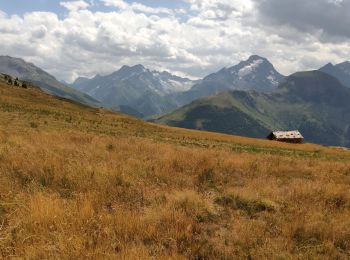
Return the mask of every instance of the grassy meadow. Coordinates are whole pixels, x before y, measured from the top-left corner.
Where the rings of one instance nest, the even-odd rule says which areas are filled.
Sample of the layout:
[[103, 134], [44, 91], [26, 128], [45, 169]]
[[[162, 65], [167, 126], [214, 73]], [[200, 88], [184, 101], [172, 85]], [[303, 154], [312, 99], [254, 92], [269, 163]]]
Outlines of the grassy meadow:
[[350, 259], [350, 152], [339, 149], [310, 144], [296, 145], [160, 126], [144, 122], [121, 114], [82, 106], [69, 101], [48, 96], [36, 88], [25, 89], [0, 83], [0, 258], [48, 259]]

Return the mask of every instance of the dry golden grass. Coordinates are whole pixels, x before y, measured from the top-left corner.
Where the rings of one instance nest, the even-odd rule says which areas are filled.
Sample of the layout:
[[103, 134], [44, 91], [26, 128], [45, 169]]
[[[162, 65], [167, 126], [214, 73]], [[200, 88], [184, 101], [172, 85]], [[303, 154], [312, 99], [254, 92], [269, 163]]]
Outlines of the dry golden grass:
[[292, 145], [238, 137], [164, 127], [146, 123], [122, 115], [84, 107], [48, 96], [35, 89], [21, 89], [0, 85], [0, 258], [53, 259], [268, 259], [348, 259], [350, 255], [350, 152], [313, 145]]

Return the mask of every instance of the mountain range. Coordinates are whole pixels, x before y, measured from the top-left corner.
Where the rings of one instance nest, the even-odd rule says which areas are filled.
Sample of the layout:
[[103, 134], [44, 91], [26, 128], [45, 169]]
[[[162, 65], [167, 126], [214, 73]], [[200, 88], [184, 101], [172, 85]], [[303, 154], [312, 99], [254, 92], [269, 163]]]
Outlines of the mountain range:
[[8, 56], [0, 56], [0, 72], [10, 75], [14, 77], [18, 77], [19, 79], [29, 81], [40, 87], [45, 92], [53, 95], [69, 99], [84, 104], [95, 107], [101, 107], [102, 105], [99, 101], [84, 93], [69, 87], [65, 85], [60, 82], [54, 77], [45, 71], [31, 63], [29, 63], [19, 58], [15, 58]]
[[350, 62], [346, 61], [347, 62], [340, 63], [336, 65], [329, 63], [319, 70], [333, 76], [339, 80], [343, 85], [349, 87], [350, 89]]
[[189, 91], [197, 81], [179, 77], [166, 72], [152, 71], [139, 64], [135, 66], [124, 66], [119, 70], [109, 75], [103, 76], [98, 75], [91, 79], [83, 78], [79, 78], [71, 85], [78, 90], [84, 92], [98, 100], [106, 106], [112, 108], [120, 106], [128, 107], [136, 111], [142, 116], [148, 116], [168, 112], [180, 106], [174, 99], [170, 98], [172, 94]]
[[124, 66], [119, 70], [107, 76], [100, 76], [98, 75], [91, 79], [83, 78], [79, 78], [71, 85], [76, 89], [86, 93], [95, 98], [108, 107], [125, 106], [133, 109], [146, 117], [158, 114], [164, 114], [184, 105], [198, 98], [229, 90], [255, 90], [263, 92], [273, 92], [285, 77], [278, 72], [267, 59], [253, 54], [249, 59], [229, 68], [224, 68], [217, 72], [209, 75], [201, 80], [193, 80], [176, 76], [166, 72], [152, 71], [141, 65], [131, 66]]
[[294, 73], [285, 79], [273, 93], [265, 93], [254, 91], [238, 91], [222, 92], [216, 95], [199, 99], [165, 116], [158, 118], [156, 122], [173, 126], [205, 130], [261, 138], [265, 138], [271, 130], [284, 130], [297, 129], [301, 131], [308, 142], [313, 142], [327, 145], [350, 146], [350, 89], [341, 84], [339, 80], [328, 74], [318, 71]]
[[243, 61], [236, 65], [228, 68], [224, 68], [217, 72], [207, 76], [193, 87], [191, 90], [182, 94], [177, 98], [180, 103], [185, 104], [190, 102], [198, 98], [208, 96], [219, 93], [223, 91], [234, 90], [239, 90], [248, 91], [253, 90], [261, 92], [273, 92], [285, 77], [277, 71], [271, 63], [265, 58], [253, 54], [248, 60]]
[[302, 72], [296, 73], [286, 77], [279, 73], [267, 59], [259, 56], [254, 55], [230, 68], [224, 68], [199, 80], [193, 80], [176, 76], [169, 73], [150, 70], [141, 65], [129, 66], [124, 66], [117, 71], [105, 76], [97, 75], [91, 79], [81, 77], [69, 86], [58, 81], [51, 75], [36, 66], [21, 59], [4, 56], [0, 56], [0, 72], [5, 73], [36, 84], [48, 93], [69, 99], [92, 106], [105, 107], [141, 118], [152, 118], [153, 121], [174, 126], [212, 131], [253, 137], [264, 138], [271, 130], [283, 130], [298, 129], [303, 133], [307, 141], [329, 145], [350, 146], [350, 132], [349, 128], [350, 116], [350, 62], [345, 62], [334, 65], [330, 63], [316, 71]]

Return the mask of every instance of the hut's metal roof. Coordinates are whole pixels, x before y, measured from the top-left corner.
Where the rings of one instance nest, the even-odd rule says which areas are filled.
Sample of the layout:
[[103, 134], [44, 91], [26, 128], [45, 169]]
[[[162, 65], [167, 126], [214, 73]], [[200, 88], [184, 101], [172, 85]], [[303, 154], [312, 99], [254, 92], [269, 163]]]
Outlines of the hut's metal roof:
[[273, 134], [277, 139], [302, 139], [304, 138], [298, 130], [293, 130], [295, 131], [274, 131]]

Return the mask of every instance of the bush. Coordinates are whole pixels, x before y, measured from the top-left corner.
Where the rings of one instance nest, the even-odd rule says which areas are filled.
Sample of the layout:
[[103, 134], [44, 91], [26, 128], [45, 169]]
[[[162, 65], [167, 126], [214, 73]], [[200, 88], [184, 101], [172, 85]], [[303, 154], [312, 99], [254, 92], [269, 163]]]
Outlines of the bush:
[[326, 203], [326, 207], [335, 210], [340, 210], [345, 209], [348, 203], [347, 198], [344, 194], [336, 194], [327, 199], [325, 203]]
[[257, 200], [245, 198], [233, 194], [229, 194], [229, 195], [218, 197], [214, 202], [218, 204], [225, 207], [229, 207], [236, 210], [241, 210], [245, 212], [249, 215], [253, 215], [260, 212], [265, 211], [275, 211], [276, 205], [275, 207], [274, 203], [266, 200]]
[[322, 231], [320, 230], [316, 227], [308, 227], [302, 226], [300, 227], [299, 227], [295, 230], [293, 235], [293, 239], [298, 249], [305, 249], [309, 247], [313, 247], [321, 244], [322, 242]]
[[204, 187], [210, 188], [214, 188], [215, 186], [215, 175], [213, 169], [209, 168], [204, 170], [199, 174], [197, 179], [198, 181], [198, 186], [202, 188], [206, 188]]
[[31, 128], [38, 128], [38, 124], [34, 122], [31, 122], [30, 125]]
[[108, 151], [113, 151], [115, 147], [114, 146], [113, 144], [108, 144], [106, 147]]

